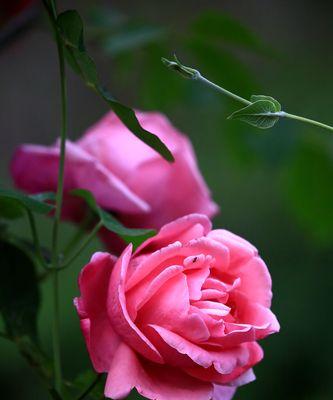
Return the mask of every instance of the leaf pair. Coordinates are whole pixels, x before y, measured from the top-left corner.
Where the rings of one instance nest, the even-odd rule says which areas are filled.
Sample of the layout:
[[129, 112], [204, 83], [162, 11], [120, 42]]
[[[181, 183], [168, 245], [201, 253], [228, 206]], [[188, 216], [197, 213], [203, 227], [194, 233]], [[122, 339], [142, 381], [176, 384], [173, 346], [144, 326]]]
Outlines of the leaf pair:
[[258, 95], [251, 96], [251, 100], [250, 104], [243, 108], [235, 112], [228, 117], [228, 119], [237, 119], [241, 121], [245, 122], [255, 127], [262, 129], [268, 129], [272, 127], [277, 123], [279, 119], [283, 114], [280, 103], [276, 100], [270, 96]]
[[117, 101], [113, 97], [108, 91], [104, 89], [99, 80], [96, 66], [93, 60], [89, 55], [86, 50], [84, 42], [83, 23], [79, 14], [74, 10], [69, 10], [62, 13], [57, 17], [56, 24], [61, 39], [64, 45], [66, 59], [71, 68], [85, 81], [88, 86], [94, 90], [108, 103], [111, 108], [129, 130], [145, 143], [156, 151], [168, 161], [174, 161], [173, 155], [164, 143], [154, 134], [144, 129], [140, 124], [133, 110]]

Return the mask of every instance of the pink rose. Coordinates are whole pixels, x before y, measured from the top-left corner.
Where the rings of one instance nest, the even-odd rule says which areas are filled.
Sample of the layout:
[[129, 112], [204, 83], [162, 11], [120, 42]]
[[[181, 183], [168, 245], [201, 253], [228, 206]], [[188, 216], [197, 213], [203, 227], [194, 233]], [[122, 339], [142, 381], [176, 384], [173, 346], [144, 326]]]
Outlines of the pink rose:
[[251, 368], [263, 358], [263, 352], [257, 341], [279, 330], [279, 322], [270, 310], [271, 300], [271, 279], [266, 266], [253, 246], [243, 239], [225, 230], [211, 230], [211, 223], [205, 215], [193, 214], [176, 220], [164, 226], [156, 236], [143, 243], [133, 254], [130, 244], [117, 259], [107, 253], [95, 253], [89, 264], [82, 270], [79, 280], [81, 297], [74, 299], [81, 322], [81, 326], [93, 365], [97, 372], [108, 374], [105, 390], [106, 397], [117, 399], [123, 398], [135, 387], [139, 393], [150, 399], [165, 400], [230, 400], [237, 387], [253, 380], [254, 376]]
[[[75, 188], [81, 188], [89, 190], [93, 193], [99, 205], [105, 209], [117, 213], [119, 218], [129, 227], [159, 228], [169, 221], [192, 212], [199, 212], [211, 217], [218, 211], [217, 205], [211, 200], [209, 191], [198, 169], [195, 156], [189, 139], [173, 127], [166, 117], [159, 113], [151, 112], [137, 112], [138, 119], [144, 128], [158, 135], [167, 145], [175, 157], [175, 161], [172, 165], [166, 161], [157, 153], [133, 135], [122, 123], [114, 113], [110, 112], [86, 132], [81, 139], [75, 142], [67, 141], [67, 154], [65, 172], [65, 193]], [[11, 167], [12, 176], [17, 186], [27, 192], [56, 191], [57, 185], [59, 154], [59, 142], [50, 147], [37, 145], [22, 145], [15, 153]], [[66, 195], [64, 205], [64, 217], [77, 221], [81, 219], [85, 209], [80, 200]]]

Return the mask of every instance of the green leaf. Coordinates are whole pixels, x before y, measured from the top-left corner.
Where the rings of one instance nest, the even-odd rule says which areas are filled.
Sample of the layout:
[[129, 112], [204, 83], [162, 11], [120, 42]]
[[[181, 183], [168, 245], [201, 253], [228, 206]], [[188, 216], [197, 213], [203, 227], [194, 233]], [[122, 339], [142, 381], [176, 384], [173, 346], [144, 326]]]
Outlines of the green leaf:
[[25, 252], [23, 248], [13, 243], [1, 240], [0, 243], [0, 264], [1, 268], [0, 291], [0, 311], [3, 317], [7, 332], [11, 337], [15, 338], [27, 335], [35, 339], [37, 338], [37, 316], [40, 300], [36, 274], [34, 264], [31, 257]]
[[0, 216], [5, 217], [7, 214], [7, 218], [11, 216], [14, 217], [18, 217], [23, 215], [22, 210], [22, 206], [32, 212], [42, 214], [46, 214], [54, 209], [54, 205], [44, 202], [47, 201], [54, 201], [55, 197], [54, 193], [44, 193], [33, 195], [26, 195], [20, 192], [15, 191], [11, 190], [0, 189], [0, 198], [1, 204], [5, 205], [5, 209], [0, 211]]
[[87, 204], [98, 216], [102, 222], [105, 228], [123, 237], [135, 237], [140, 236], [149, 237], [154, 235], [155, 231], [148, 229], [135, 229], [127, 228], [123, 225], [110, 214], [102, 209], [98, 206], [94, 197], [92, 193], [86, 190], [82, 189], [75, 189], [70, 192], [72, 195], [77, 196], [85, 200]]
[[94, 90], [108, 103], [111, 108], [129, 130], [141, 140], [156, 151], [168, 161], [174, 161], [173, 155], [164, 143], [156, 135], [145, 130], [140, 124], [133, 110], [117, 101], [113, 97], [108, 91], [104, 89], [99, 80], [95, 63], [86, 51], [84, 43], [83, 23], [79, 14], [74, 10], [69, 10], [60, 14], [57, 19], [57, 25], [62, 39], [65, 46], [65, 58], [76, 74], [80, 75], [87, 85]]
[[277, 100], [270, 96], [262, 95], [252, 95], [250, 99], [251, 102], [253, 103], [260, 100], [267, 100], [272, 102], [275, 106], [275, 108], [276, 112], [280, 112], [282, 109], [281, 105]]
[[272, 127], [278, 122], [279, 118], [279, 111], [277, 111], [276, 106], [272, 101], [268, 100], [259, 100], [235, 112], [228, 117], [228, 119], [237, 119], [247, 123], [258, 128], [263, 129], [267, 129]]
[[116, 114], [129, 130], [133, 132], [137, 137], [164, 157], [167, 161], [174, 161], [174, 158], [171, 152], [161, 140], [159, 137], [142, 128], [133, 110], [130, 108], [116, 101], [109, 92], [101, 87], [98, 89], [101, 95], [108, 103]]
[[83, 23], [81, 18], [79, 14], [74, 10], [68, 10], [58, 15], [57, 20], [57, 24], [60, 29], [60, 32], [64, 40], [66, 45], [72, 47], [81, 51], [85, 51], [83, 36]]

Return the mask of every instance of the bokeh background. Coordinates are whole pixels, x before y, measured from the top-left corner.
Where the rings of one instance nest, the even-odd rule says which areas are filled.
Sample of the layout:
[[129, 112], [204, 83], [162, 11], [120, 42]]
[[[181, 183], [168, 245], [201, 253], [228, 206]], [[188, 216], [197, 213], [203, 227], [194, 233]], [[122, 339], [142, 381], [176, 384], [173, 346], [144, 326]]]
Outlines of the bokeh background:
[[[196, 66], [207, 77], [244, 97], [254, 94], [272, 95], [281, 102], [286, 110], [332, 124], [333, 60], [333, 3], [326, 0], [254, 0], [168, 1], [144, 0], [82, 1], [59, 1], [60, 8], [77, 8], [84, 18], [86, 26], [86, 40], [98, 66], [102, 80], [116, 97], [135, 108], [164, 111], [175, 125], [190, 136], [194, 144], [201, 169], [222, 212], [214, 221], [215, 226], [227, 228], [245, 237], [256, 245], [269, 266], [273, 278], [274, 290], [273, 309], [282, 324], [281, 333], [264, 341], [265, 361], [255, 368], [257, 381], [238, 390], [235, 400], [262, 399], [325, 400], [333, 398], [332, 336], [333, 318], [333, 134], [291, 121], [282, 121], [270, 131], [260, 131], [236, 121], [227, 121], [225, 117], [240, 106], [194, 82], [187, 81], [166, 69], [160, 62], [160, 57], [176, 53], [185, 64]], [[0, 123], [1, 134], [0, 177], [2, 186], [11, 187], [8, 165], [14, 149], [22, 142], [50, 144], [58, 137], [60, 108], [57, 58], [46, 18], [38, 1], [21, 14], [5, 12], [5, 3], [16, 3], [1, 1], [0, 6]], [[76, 282], [78, 272], [91, 253], [103, 247], [96, 240], [72, 268], [62, 273], [61, 300], [63, 356], [66, 376], [70, 379], [90, 366], [72, 303], [73, 297], [78, 293]], [[0, 339], [0, 383], [1, 399], [47, 399], [48, 395], [12, 345]], [[74, 140], [107, 110], [106, 105], [69, 70], [69, 135]], [[51, 337], [49, 282], [44, 282], [42, 289], [44, 301], [39, 320], [42, 342], [49, 353]], [[51, 221], [42, 217], [38, 222], [44, 244], [49, 245]], [[24, 237], [30, 235], [26, 221], [12, 223], [11, 230]], [[75, 226], [64, 224], [61, 236], [63, 246], [75, 232]]]

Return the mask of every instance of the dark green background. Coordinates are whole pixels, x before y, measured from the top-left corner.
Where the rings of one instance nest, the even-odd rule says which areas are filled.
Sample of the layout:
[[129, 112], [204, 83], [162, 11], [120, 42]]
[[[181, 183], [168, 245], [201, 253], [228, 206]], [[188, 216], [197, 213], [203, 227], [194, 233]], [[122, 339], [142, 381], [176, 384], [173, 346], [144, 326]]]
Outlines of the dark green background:
[[[158, 109], [166, 112], [174, 124], [190, 136], [195, 147], [202, 172], [222, 212], [213, 223], [244, 236], [258, 247], [272, 274], [274, 294], [273, 308], [281, 324], [281, 333], [264, 340], [265, 359], [255, 370], [258, 381], [238, 390], [235, 399], [268, 399], [327, 400], [333, 397], [332, 337], [333, 321], [333, 134], [291, 121], [282, 121], [270, 131], [259, 131], [235, 121], [226, 121], [226, 116], [239, 106], [201, 86], [172, 74], [160, 64], [159, 58], [176, 52], [185, 63], [195, 64], [206, 76], [245, 97], [251, 94], [267, 94], [277, 98], [286, 110], [333, 124], [332, 104], [333, 78], [332, 73], [333, 5], [328, 1], [283, 0], [183, 1], [144, 1], [138, 2], [119, 0], [110, 2], [64, 1], [60, 4], [77, 8], [92, 28], [87, 31], [87, 39], [102, 76], [112, 92], [124, 102], [140, 109]], [[56, 52], [47, 29], [47, 24], [42, 13], [33, 27], [0, 49], [1, 184], [11, 185], [7, 166], [17, 144], [27, 142], [51, 144], [59, 131], [59, 96]], [[61, 298], [63, 355], [66, 375], [70, 379], [90, 365], [71, 300], [77, 293], [76, 279], [78, 272], [93, 251], [99, 250], [103, 247], [96, 241], [72, 268], [62, 274]], [[130, 18], [135, 29], [137, 22], [164, 30], [147, 44], [141, 45], [133, 40], [130, 48], [113, 54], [93, 29], [92, 4], [111, 7]], [[15, 348], [0, 340], [0, 392], [3, 399], [42, 399], [47, 398], [37, 379], [18, 355]], [[190, 28], [191, 22], [208, 10], [230, 16], [241, 23], [257, 36], [263, 45], [247, 47], [218, 36], [214, 42], [199, 34], [194, 35]], [[70, 138], [75, 139], [107, 110], [105, 104], [86, 88], [79, 79], [70, 72], [69, 92]], [[49, 286], [47, 282], [43, 287], [44, 300], [39, 321], [43, 345], [50, 352], [51, 332]], [[50, 220], [39, 219], [43, 242], [47, 246], [50, 240]], [[22, 221], [12, 225], [12, 231], [28, 236], [28, 226]], [[61, 237], [64, 245], [76, 228], [64, 224]]]

